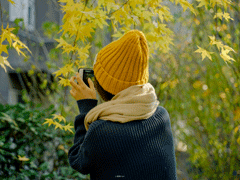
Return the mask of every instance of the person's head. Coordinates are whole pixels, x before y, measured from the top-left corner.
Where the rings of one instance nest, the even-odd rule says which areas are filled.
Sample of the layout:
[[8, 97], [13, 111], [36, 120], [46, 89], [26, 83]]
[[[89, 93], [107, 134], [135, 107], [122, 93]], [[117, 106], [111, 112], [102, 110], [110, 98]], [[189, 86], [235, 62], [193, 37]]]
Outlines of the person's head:
[[97, 80], [95, 76], [94, 77], [94, 85], [97, 91], [101, 97], [104, 101], [110, 101], [114, 96], [114, 95], [104, 90]]
[[94, 70], [95, 82], [95, 86], [98, 92], [104, 101], [108, 101], [112, 99], [116, 94], [125, 89], [133, 85], [139, 85], [148, 83], [149, 73], [148, 69], [149, 65], [149, 51], [146, 38], [142, 31], [136, 30], [131, 30], [124, 34], [121, 38], [117, 40], [112, 42], [99, 51], [95, 58], [93, 70]]

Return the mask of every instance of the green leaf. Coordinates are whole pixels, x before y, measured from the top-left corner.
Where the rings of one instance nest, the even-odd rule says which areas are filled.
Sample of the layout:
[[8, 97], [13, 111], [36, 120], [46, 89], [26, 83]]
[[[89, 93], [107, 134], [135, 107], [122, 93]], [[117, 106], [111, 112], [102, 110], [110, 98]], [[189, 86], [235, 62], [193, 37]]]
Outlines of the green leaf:
[[10, 123], [10, 124], [14, 124], [17, 128], [18, 127], [17, 123], [7, 114], [3, 112], [1, 112], [3, 116], [2, 118], [1, 116], [1, 119], [6, 121]]
[[47, 162], [42, 163], [40, 166], [39, 166], [41, 170], [48, 170], [49, 168], [49, 163]]
[[21, 21], [23, 24], [23, 18], [16, 18], [14, 21], [14, 22], [17, 26], [21, 26], [19, 24]]

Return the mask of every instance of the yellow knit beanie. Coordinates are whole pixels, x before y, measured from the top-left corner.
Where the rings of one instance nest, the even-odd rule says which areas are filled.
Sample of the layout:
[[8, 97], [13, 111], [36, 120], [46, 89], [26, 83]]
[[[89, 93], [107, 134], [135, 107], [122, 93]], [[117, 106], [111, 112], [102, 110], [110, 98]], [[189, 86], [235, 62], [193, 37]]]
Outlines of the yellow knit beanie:
[[147, 42], [145, 35], [141, 31], [137, 30], [131, 30], [124, 34], [121, 38], [117, 40], [112, 42], [99, 51], [96, 58], [96, 61], [93, 68], [95, 77], [104, 90], [111, 93], [111, 94], [115, 95], [119, 92], [133, 85], [147, 84], [149, 76], [148, 66], [149, 52]]

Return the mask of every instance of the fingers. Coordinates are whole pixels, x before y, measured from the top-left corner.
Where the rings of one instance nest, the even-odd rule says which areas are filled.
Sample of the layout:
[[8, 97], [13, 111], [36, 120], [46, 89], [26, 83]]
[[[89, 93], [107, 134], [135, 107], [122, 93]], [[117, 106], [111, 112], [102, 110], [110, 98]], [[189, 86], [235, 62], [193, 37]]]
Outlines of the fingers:
[[72, 76], [70, 80], [70, 84], [75, 88], [78, 89], [78, 85], [74, 82], [74, 79], [77, 77], [73, 76]]
[[88, 78], [88, 82], [90, 89], [94, 89], [92, 90], [96, 89], [94, 88], [94, 84], [92, 80], [90, 79], [92, 78]]
[[78, 82], [78, 84], [82, 87], [87, 87], [87, 86], [83, 81], [80, 76], [79, 73], [76, 73], [76, 78]]
[[[96, 90], [95, 90], [93, 81], [89, 78], [88, 77], [88, 81], [89, 87], [87, 86], [79, 76], [77, 73], [78, 76], [76, 77], [74, 76], [70, 78], [70, 83], [72, 87], [71, 91], [70, 89], [70, 93], [76, 100], [85, 99], [96, 99]], [[75, 84], [77, 83], [73, 81], [75, 80], [76, 78], [79, 84]]]

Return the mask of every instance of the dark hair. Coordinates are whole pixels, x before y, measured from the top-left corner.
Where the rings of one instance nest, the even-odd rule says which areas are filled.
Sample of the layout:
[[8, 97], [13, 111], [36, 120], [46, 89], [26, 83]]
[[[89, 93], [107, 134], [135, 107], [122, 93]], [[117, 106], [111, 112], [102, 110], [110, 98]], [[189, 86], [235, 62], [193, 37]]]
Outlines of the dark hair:
[[94, 77], [94, 85], [96, 89], [104, 101], [110, 101], [115, 95], [112, 94], [103, 89], [102, 87], [97, 80], [95, 76]]

